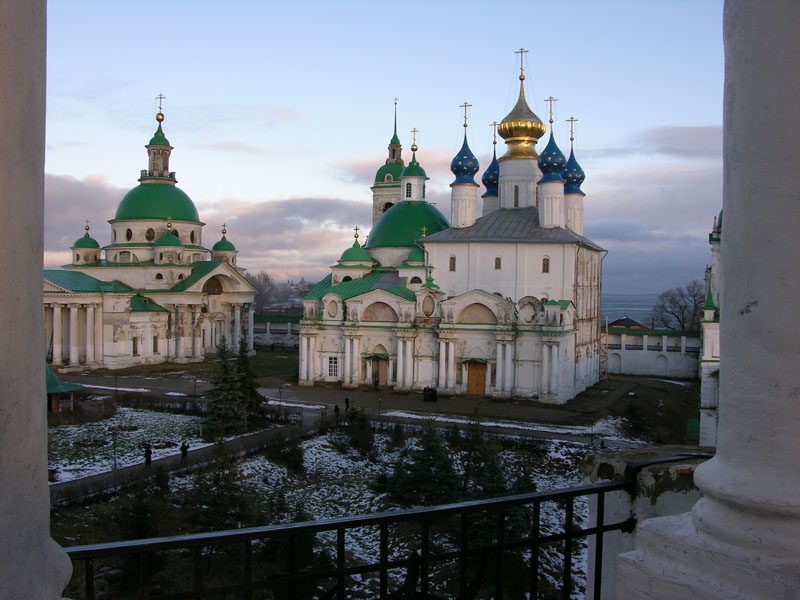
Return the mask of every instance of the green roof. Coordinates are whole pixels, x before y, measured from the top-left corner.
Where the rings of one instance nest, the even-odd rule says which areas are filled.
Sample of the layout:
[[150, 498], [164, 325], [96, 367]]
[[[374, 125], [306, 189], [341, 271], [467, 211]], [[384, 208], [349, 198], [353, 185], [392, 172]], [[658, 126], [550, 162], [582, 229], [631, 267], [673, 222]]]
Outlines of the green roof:
[[424, 288], [431, 289], [439, 289], [439, 286], [434, 282], [433, 278], [430, 274], [426, 279], [425, 283], [421, 286]]
[[168, 290], [148, 290], [148, 294], [155, 291], [164, 292], [178, 292], [186, 290], [200, 279], [215, 269], [219, 265], [224, 263], [224, 261], [200, 261], [192, 264], [192, 271], [190, 275]]
[[411, 252], [405, 262], [424, 262], [424, 251], [419, 247], [415, 247]]
[[170, 146], [170, 145], [162, 130], [161, 123], [159, 123], [156, 131], [150, 141], [148, 145], [155, 145]]
[[427, 176], [424, 170], [420, 165], [416, 158], [416, 154], [415, 151], [412, 155], [412, 159], [406, 167], [402, 171], [401, 177], [427, 177]]
[[118, 292], [131, 291], [131, 288], [122, 283], [117, 281], [105, 282], [80, 272], [75, 271], [53, 270], [44, 270], [44, 276], [45, 280], [74, 292]]
[[400, 178], [403, 172], [404, 168], [403, 164], [399, 163], [394, 163], [392, 164], [385, 164], [378, 169], [375, 178], [375, 183], [386, 183], [386, 176], [391, 174], [391, 182], [398, 187], [400, 184]]
[[183, 245], [182, 244], [177, 236], [171, 233], [167, 233], [158, 239], [155, 244], [156, 247], [171, 246], [175, 246], [179, 247]]
[[199, 222], [199, 215], [192, 201], [186, 193], [171, 183], [155, 181], [142, 183], [128, 192], [121, 201], [116, 211], [115, 220], [162, 219], [171, 219], [175, 221]]
[[99, 244], [94, 238], [90, 237], [88, 231], [84, 235], [84, 236], [78, 239], [75, 243], [73, 247], [76, 248], [99, 249]]
[[416, 247], [416, 241], [422, 237], [422, 227], [426, 227], [426, 236], [449, 228], [449, 223], [444, 215], [434, 206], [424, 201], [403, 201], [394, 205], [381, 216], [371, 230], [365, 248], [390, 247]]
[[378, 289], [383, 290], [408, 300], [414, 300], [415, 296], [413, 292], [407, 289], [395, 270], [374, 270], [362, 277], [335, 285], [331, 285], [331, 275], [329, 274], [321, 281], [305, 296], [303, 300], [311, 300], [320, 299], [328, 293], [335, 293], [344, 300]]
[[130, 302], [130, 310], [133, 312], [169, 312], [168, 310], [149, 299], [138, 294], [131, 297]]
[[236, 251], [235, 246], [225, 238], [227, 237], [223, 235], [221, 239], [212, 246], [212, 251]]
[[339, 262], [363, 262], [372, 263], [373, 260], [370, 254], [359, 244], [357, 238], [351, 247], [345, 250], [341, 256]]
[[713, 299], [711, 285], [709, 282], [708, 290], [703, 310], [707, 311], [716, 309]]
[[46, 394], [53, 394], [77, 391], [84, 389], [82, 385], [63, 382], [60, 381], [52, 370], [50, 366], [46, 364], [45, 366], [46, 384]]

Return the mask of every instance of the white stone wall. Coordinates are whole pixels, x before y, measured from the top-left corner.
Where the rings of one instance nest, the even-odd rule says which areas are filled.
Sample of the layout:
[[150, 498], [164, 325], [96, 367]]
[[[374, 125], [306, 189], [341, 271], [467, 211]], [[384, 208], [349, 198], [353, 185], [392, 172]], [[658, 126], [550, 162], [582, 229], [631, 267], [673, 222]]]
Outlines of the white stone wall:
[[[500, 208], [520, 208], [536, 206], [536, 185], [542, 175], [538, 167], [536, 159], [522, 158], [499, 158], [499, 178], [498, 191]], [[518, 187], [517, 198], [517, 205], [514, 204], [514, 187]]]
[[[698, 373], [698, 360], [701, 341], [699, 337], [659, 335], [653, 334], [616, 334], [612, 332], [607, 336], [608, 348], [608, 369], [611, 374], [646, 375], [681, 378], [695, 378]], [[605, 331], [601, 343], [605, 345]]]

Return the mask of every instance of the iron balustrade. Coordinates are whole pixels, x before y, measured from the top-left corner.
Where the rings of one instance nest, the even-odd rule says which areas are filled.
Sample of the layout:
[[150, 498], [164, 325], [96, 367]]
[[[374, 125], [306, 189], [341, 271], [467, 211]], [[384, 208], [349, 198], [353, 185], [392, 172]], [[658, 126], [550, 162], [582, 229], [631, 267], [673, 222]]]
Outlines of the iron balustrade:
[[[148, 598], [147, 573], [148, 556], [157, 553], [187, 556], [191, 552], [192, 572], [190, 589], [157, 595], [162, 600], [199, 599], [231, 594], [238, 598], [251, 600], [258, 589], [273, 593], [275, 598], [347, 598], [352, 576], [372, 575], [377, 578], [377, 598], [441, 598], [434, 590], [434, 574], [447, 563], [458, 562], [457, 567], [449, 569], [458, 577], [457, 599], [475, 598], [486, 585], [493, 589], [492, 597], [501, 600], [507, 584], [504, 565], [511, 551], [521, 552], [527, 562], [528, 577], [527, 588], [531, 598], [539, 598], [541, 550], [559, 543], [563, 548], [563, 563], [560, 577], [562, 598], [570, 598], [573, 590], [573, 547], [576, 540], [595, 536], [595, 598], [600, 598], [603, 534], [612, 531], [632, 531], [635, 525], [634, 517], [612, 523], [603, 522], [605, 494], [618, 491], [632, 492], [632, 479], [544, 492], [538, 492], [430, 507], [423, 507], [352, 517], [194, 534], [70, 547], [65, 549], [76, 567], [72, 580], [82, 578], [84, 600], [95, 599], [95, 580], [100, 560], [126, 557], [139, 567], [134, 592], [113, 597]], [[240, 545], [241, 574], [238, 581], [223, 584], [203, 585], [203, 556], [216, 547]], [[335, 558], [333, 564], [299, 569], [295, 554], [310, 538], [328, 532], [335, 533]], [[345, 541], [348, 533], [366, 527], [378, 528], [378, 560], [357, 564], [348, 554]], [[284, 569], [259, 578], [253, 564], [258, 543], [281, 542]], [[391, 526], [419, 528], [418, 546], [404, 556], [389, 554]], [[575, 500], [597, 497], [597, 522], [589, 527], [579, 527], [575, 522]], [[563, 505], [563, 519], [560, 530], [550, 532], [542, 523], [542, 505], [548, 503]], [[457, 534], [453, 543], [437, 546], [434, 531], [447, 522], [454, 522]], [[523, 513], [529, 530], [522, 534], [510, 526]], [[298, 590], [310, 582], [325, 589], [306, 596]], [[473, 576], [476, 563], [490, 571], [478, 580]], [[77, 569], [78, 561], [83, 561], [83, 572]]]

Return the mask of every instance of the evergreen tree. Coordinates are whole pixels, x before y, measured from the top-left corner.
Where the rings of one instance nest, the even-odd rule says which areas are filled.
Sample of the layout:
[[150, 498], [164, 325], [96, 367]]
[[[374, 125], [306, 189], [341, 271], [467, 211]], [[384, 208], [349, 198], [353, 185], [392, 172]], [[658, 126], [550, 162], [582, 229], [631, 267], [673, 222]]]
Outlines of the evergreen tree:
[[255, 375], [251, 368], [246, 341], [242, 337], [239, 344], [238, 352], [236, 356], [236, 370], [239, 381], [240, 390], [243, 396], [243, 402], [245, 413], [245, 422], [248, 415], [259, 417], [263, 416], [264, 401], [265, 399], [258, 391], [255, 379]]
[[[235, 427], [237, 423], [243, 423], [242, 416], [245, 412], [244, 397], [233, 355], [227, 344], [225, 337], [222, 337], [217, 346], [217, 358], [218, 362], [217, 371], [211, 378], [214, 387], [206, 393], [210, 401], [208, 413], [209, 426], [214, 437], [219, 437], [227, 430]], [[243, 422], [246, 424], [246, 417]]]
[[403, 452], [400, 461], [389, 480], [390, 493], [400, 502], [407, 505], [433, 505], [455, 501], [458, 496], [458, 477], [455, 473], [452, 460], [444, 443], [433, 426], [428, 424], [419, 440], [418, 448]]

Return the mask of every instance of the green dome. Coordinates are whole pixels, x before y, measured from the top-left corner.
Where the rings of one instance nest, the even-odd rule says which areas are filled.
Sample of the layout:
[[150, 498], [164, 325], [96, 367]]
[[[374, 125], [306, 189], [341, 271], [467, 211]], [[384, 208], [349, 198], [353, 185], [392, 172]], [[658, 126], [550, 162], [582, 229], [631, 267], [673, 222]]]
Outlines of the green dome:
[[182, 244], [177, 236], [171, 233], [167, 233], [158, 239], [155, 244], [157, 246], [176, 246], [180, 247]]
[[151, 139], [148, 145], [155, 145], [170, 146], [170, 145], [162, 130], [160, 122], [154, 135]]
[[374, 262], [371, 256], [355, 239], [353, 246], [344, 251], [340, 258], [339, 262], [349, 262], [370, 263]]
[[216, 242], [212, 248], [212, 251], [236, 251], [235, 247], [231, 242], [226, 239], [224, 234], [223, 237], [217, 242]]
[[395, 163], [393, 164], [386, 164], [380, 167], [377, 172], [375, 178], [375, 183], [386, 183], [386, 175], [391, 175], [391, 181], [399, 185], [401, 176], [404, 169], [403, 165], [399, 163]]
[[73, 247], [78, 248], [97, 249], [100, 247], [97, 241], [93, 238], [89, 236], [88, 232], [86, 232], [83, 237], [79, 238], [75, 243]]
[[430, 235], [450, 227], [449, 222], [436, 207], [423, 201], [403, 201], [393, 206], [382, 215], [372, 228], [365, 248], [392, 247], [416, 247], [415, 241], [423, 237], [422, 228], [426, 228], [425, 235]]
[[424, 253], [422, 249], [416, 246], [411, 252], [405, 262], [424, 262]]
[[175, 186], [167, 183], [143, 183], [126, 193], [118, 206], [115, 217], [116, 220], [152, 219], [166, 219], [170, 218], [175, 221], [199, 222], [199, 216], [193, 203], [187, 194]]
[[412, 155], [412, 159], [409, 163], [403, 170], [401, 176], [404, 177], [427, 177], [425, 172], [416, 159], [415, 151]]

